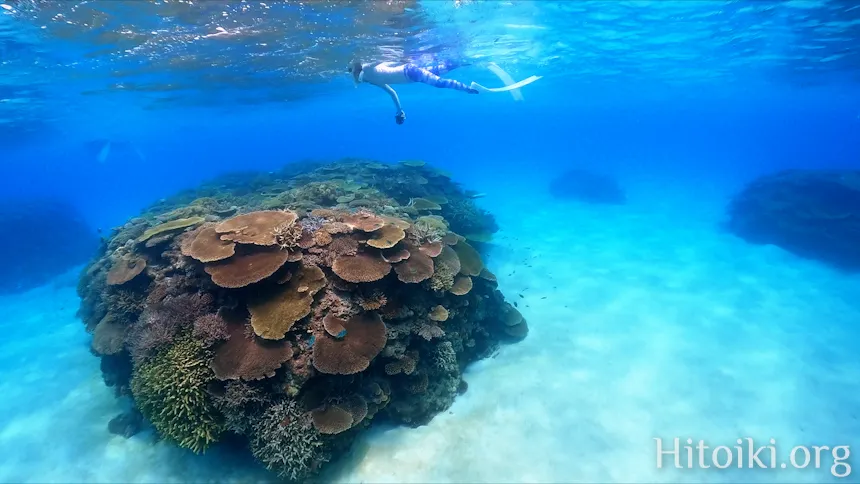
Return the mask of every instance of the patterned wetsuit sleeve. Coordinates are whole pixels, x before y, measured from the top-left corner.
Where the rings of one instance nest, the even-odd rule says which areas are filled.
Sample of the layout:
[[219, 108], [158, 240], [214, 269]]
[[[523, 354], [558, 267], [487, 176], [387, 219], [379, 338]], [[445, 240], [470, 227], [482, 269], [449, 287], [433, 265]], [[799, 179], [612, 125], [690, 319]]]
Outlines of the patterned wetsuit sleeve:
[[407, 64], [404, 69], [404, 73], [408, 79], [414, 82], [421, 82], [439, 88], [447, 88], [469, 92], [472, 89], [467, 85], [461, 82], [454, 80], [441, 78], [428, 70], [419, 67], [413, 64]]

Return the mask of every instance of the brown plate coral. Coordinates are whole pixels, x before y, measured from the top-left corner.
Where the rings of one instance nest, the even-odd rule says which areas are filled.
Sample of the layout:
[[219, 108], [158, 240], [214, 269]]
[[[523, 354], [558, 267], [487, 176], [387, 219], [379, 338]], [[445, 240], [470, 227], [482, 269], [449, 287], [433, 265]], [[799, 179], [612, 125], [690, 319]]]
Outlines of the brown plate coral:
[[482, 259], [479, 245], [471, 246], [446, 218], [446, 206], [469, 206], [470, 226], [494, 231], [495, 225], [450, 178], [424, 164], [384, 164], [356, 159], [324, 165], [300, 165], [252, 179], [226, 178], [160, 202], [138, 218], [115, 230], [83, 274], [78, 289], [83, 301], [79, 314], [94, 337], [92, 349], [102, 359], [103, 379], [121, 395], [131, 395], [138, 409], [162, 437], [199, 453], [232, 433], [264, 466], [289, 479], [303, 482], [347, 450], [358, 433], [381, 420], [419, 426], [449, 407], [464, 384], [461, 376], [466, 364], [491, 354], [502, 341], [522, 339], [529, 332], [524, 318], [504, 298]]

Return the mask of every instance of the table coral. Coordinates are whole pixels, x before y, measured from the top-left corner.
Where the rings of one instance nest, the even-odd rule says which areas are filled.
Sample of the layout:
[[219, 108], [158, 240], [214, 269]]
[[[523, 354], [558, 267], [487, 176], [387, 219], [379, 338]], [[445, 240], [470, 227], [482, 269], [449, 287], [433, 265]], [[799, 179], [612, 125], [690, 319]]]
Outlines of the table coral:
[[140, 257], [128, 255], [130, 256], [124, 256], [116, 260], [107, 276], [107, 285], [121, 285], [130, 281], [143, 272], [146, 267], [146, 260]]
[[144, 242], [153, 237], [161, 234], [173, 232], [185, 229], [189, 227], [203, 223], [205, 219], [199, 216], [194, 217], [178, 219], [159, 224], [153, 227], [146, 229], [143, 233], [137, 240], [139, 242]]
[[[160, 201], [112, 233], [98, 257], [83, 271], [78, 289], [83, 304], [79, 313], [93, 337], [93, 350], [101, 358], [104, 381], [121, 393], [132, 391], [137, 407], [163, 437], [200, 452], [230, 432], [267, 468], [297, 482], [312, 479], [326, 463], [345, 454], [358, 435], [381, 418], [410, 425], [425, 423], [448, 407], [464, 387], [461, 372], [470, 362], [490, 356], [502, 342], [519, 340], [529, 332], [525, 319], [504, 298], [478, 252], [445, 216], [448, 207], [473, 206], [466, 191], [430, 166], [391, 165], [352, 159], [329, 164], [301, 163], [267, 174], [230, 175]], [[184, 227], [159, 225], [191, 215], [205, 219]], [[121, 284], [108, 284], [128, 278], [130, 268], [140, 272]], [[267, 210], [276, 198], [279, 210]], [[422, 215], [430, 206], [437, 215]]]
[[186, 239], [181, 243], [181, 251], [183, 255], [193, 258], [201, 262], [212, 262], [229, 258], [235, 254], [236, 242], [221, 239], [214, 226], [203, 226], [190, 233]]
[[296, 213], [288, 210], [263, 210], [239, 215], [224, 221], [217, 225], [214, 230], [221, 235], [221, 239], [244, 244], [252, 244], [266, 246], [276, 245], [278, 241], [278, 232], [295, 223], [298, 217]]
[[270, 276], [286, 263], [290, 252], [275, 248], [268, 249], [250, 252], [234, 256], [227, 259], [211, 263], [205, 265], [204, 271], [210, 275], [214, 283], [225, 288], [240, 288], [262, 280]]

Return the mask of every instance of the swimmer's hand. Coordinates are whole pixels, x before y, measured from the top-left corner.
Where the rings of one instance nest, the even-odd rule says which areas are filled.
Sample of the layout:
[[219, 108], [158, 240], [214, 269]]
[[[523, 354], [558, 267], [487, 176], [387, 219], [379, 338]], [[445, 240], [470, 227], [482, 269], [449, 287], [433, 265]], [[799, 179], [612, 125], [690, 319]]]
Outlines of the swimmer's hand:
[[398, 125], [402, 125], [404, 122], [406, 118], [405, 112], [401, 110], [396, 114], [395, 118], [396, 122]]

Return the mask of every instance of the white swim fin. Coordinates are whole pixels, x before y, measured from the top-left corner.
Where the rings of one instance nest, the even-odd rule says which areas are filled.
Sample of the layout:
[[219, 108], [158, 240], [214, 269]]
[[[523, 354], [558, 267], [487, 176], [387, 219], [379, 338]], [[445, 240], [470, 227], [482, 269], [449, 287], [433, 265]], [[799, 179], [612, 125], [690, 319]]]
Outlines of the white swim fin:
[[[509, 86], [515, 84], [515, 82], [511, 76], [494, 62], [487, 63], [487, 68], [501, 80], [505, 86]], [[511, 95], [515, 101], [523, 101], [524, 99], [520, 89], [515, 89], [510, 91], [509, 91]]]
[[99, 152], [97, 159], [99, 163], [105, 163], [110, 153], [111, 149], [111, 142], [108, 140]]
[[532, 76], [528, 78], [518, 82], [514, 84], [503, 87], [497, 88], [488, 88], [481, 85], [475, 82], [471, 82], [470, 88], [478, 90], [484, 92], [506, 92], [515, 90], [532, 83], [542, 78], [542, 76]]

